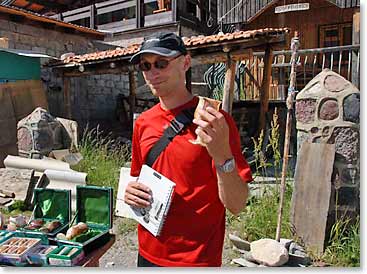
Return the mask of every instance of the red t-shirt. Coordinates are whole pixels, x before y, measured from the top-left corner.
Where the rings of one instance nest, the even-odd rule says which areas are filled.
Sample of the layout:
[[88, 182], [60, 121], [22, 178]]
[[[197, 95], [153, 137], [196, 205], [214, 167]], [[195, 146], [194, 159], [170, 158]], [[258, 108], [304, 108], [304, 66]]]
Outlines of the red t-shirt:
[[[196, 139], [195, 130], [197, 126], [192, 124], [176, 136], [173, 140], [158, 157], [152, 167], [154, 169], [176, 183], [175, 191], [169, 212], [162, 230], [160, 236], [155, 237], [141, 225], [138, 226], [139, 253], [145, 258], [155, 264], [163, 266], [220, 266], [225, 230], [225, 209], [219, 197], [218, 191], [216, 171], [213, 160], [209, 155], [206, 148], [199, 145], [192, 144], [188, 141]], [[183, 109], [195, 107], [198, 102], [198, 97], [194, 97], [190, 102], [171, 110], [165, 110], [158, 104], [140, 115], [136, 121], [133, 134], [131, 176], [138, 176], [150, 149], [157, 142], [172, 119]], [[239, 134], [233, 118], [225, 112], [221, 111], [225, 116], [230, 132], [230, 147], [235, 158], [238, 171], [244, 182], [252, 181], [251, 171], [241, 152]]]

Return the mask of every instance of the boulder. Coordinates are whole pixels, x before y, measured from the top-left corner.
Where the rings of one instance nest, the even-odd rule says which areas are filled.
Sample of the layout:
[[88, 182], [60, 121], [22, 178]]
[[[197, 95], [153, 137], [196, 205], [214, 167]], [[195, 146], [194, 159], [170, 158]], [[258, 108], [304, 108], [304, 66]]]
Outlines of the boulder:
[[266, 266], [280, 266], [284, 264], [288, 261], [288, 252], [286, 248], [279, 242], [275, 240], [271, 239], [261, 239], [251, 243], [250, 248], [252, 256], [257, 262]]

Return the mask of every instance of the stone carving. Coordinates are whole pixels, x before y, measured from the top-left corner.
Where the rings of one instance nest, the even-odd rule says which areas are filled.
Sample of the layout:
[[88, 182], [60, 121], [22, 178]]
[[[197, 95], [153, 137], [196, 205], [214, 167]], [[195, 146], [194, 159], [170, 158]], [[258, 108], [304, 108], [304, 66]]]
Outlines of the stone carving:
[[335, 216], [339, 216], [347, 215], [354, 218], [359, 212], [360, 205], [359, 198], [359, 169], [360, 157], [359, 153], [360, 143], [359, 123], [360, 119], [360, 92], [354, 85], [338, 74], [328, 69], [325, 69], [309, 82], [302, 91], [297, 94], [295, 115], [297, 122], [297, 140], [298, 152], [304, 142], [323, 143], [335, 144], [335, 157], [333, 165], [333, 170], [331, 196], [329, 203], [328, 224], [326, 229], [330, 229], [335, 220]]

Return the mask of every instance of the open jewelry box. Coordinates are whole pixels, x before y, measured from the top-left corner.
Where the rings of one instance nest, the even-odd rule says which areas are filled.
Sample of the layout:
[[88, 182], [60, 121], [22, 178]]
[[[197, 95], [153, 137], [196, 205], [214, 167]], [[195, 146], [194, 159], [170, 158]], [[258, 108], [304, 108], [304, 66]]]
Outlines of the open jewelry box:
[[77, 208], [73, 219], [69, 225], [69, 229], [77, 224], [82, 223], [87, 224], [87, 230], [69, 239], [60, 239], [58, 235], [56, 239], [58, 245], [63, 244], [82, 246], [85, 252], [93, 250], [105, 244], [110, 238], [109, 229], [111, 229], [113, 224], [112, 218], [113, 202], [113, 189], [109, 187], [85, 186], [77, 185], [76, 190]]
[[30, 220], [26, 226], [21, 229], [22, 232], [44, 233], [50, 238], [54, 238], [58, 233], [66, 231], [67, 228], [70, 221], [71, 213], [71, 191], [69, 190], [52, 189], [44, 188], [35, 188], [34, 191], [34, 200], [33, 198], [34, 208]]

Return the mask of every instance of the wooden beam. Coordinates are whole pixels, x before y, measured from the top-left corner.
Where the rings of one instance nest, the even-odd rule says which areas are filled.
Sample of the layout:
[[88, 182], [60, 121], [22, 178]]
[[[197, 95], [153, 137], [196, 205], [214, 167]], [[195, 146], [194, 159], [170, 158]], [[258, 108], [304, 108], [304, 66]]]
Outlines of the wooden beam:
[[131, 129], [133, 129], [133, 125], [135, 108], [136, 93], [137, 85], [134, 72], [129, 72], [129, 98], [130, 114], [129, 112], [130, 123]]
[[90, 5], [90, 28], [95, 29], [97, 29], [96, 20], [96, 9], [94, 4]]
[[[201, 55], [192, 56], [192, 65], [193, 67], [199, 65], [209, 64], [226, 62], [227, 60], [227, 54], [223, 52], [212, 52], [214, 53], [199, 54]], [[246, 59], [249, 55], [249, 50], [247, 49], [242, 49], [244, 50], [235, 51], [231, 52], [231, 59], [237, 61], [244, 59]]]
[[144, 5], [144, 0], [136, 0], [136, 28], [140, 28], [144, 27], [145, 23]]
[[230, 56], [228, 54], [228, 57], [226, 65], [226, 69], [224, 86], [223, 90], [222, 109], [226, 111], [227, 113], [231, 114], [232, 110], [232, 106], [234, 94], [234, 83], [236, 71], [236, 61], [232, 60]]
[[262, 132], [261, 131], [261, 130], [265, 130], [266, 124], [266, 114], [268, 111], [270, 86], [271, 74], [273, 55], [273, 51], [270, 45], [268, 45], [265, 51], [264, 64], [264, 69], [263, 78], [260, 91], [260, 112], [259, 125], [259, 129], [258, 133]]
[[179, 0], [173, 0], [171, 1], [172, 17], [172, 21], [175, 22], [177, 21], [177, 1]]
[[[360, 87], [360, 75], [359, 70], [360, 60], [358, 60], [358, 57], [355, 51], [352, 51], [352, 73], [351, 78], [352, 82], [356, 87]], [[357, 11], [353, 14], [353, 28], [352, 43], [353, 45], [360, 44], [360, 13], [361, 12]]]
[[45, 7], [51, 8], [59, 10], [65, 10], [69, 7], [68, 6], [64, 4], [58, 3], [52, 1], [34, 0], [27, 0], [27, 2], [36, 4], [41, 5]]
[[186, 87], [189, 92], [192, 93], [192, 69], [190, 66], [189, 70], [186, 71]]
[[70, 119], [72, 118], [71, 111], [71, 103], [70, 86], [70, 78], [65, 76], [63, 78], [63, 82], [64, 100], [64, 114], [66, 118]]

